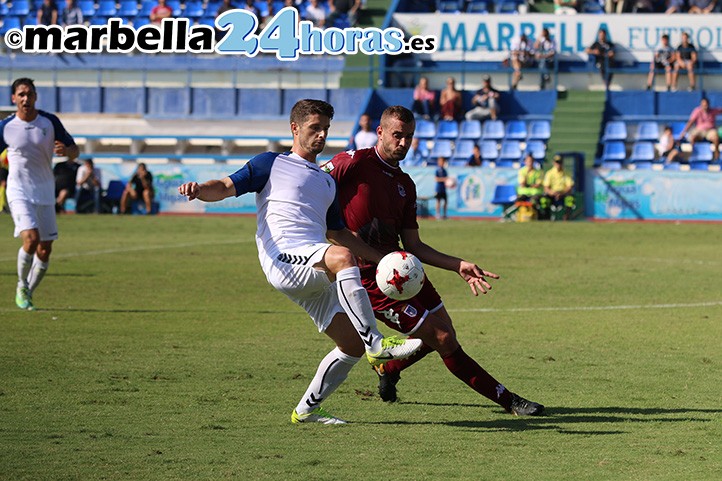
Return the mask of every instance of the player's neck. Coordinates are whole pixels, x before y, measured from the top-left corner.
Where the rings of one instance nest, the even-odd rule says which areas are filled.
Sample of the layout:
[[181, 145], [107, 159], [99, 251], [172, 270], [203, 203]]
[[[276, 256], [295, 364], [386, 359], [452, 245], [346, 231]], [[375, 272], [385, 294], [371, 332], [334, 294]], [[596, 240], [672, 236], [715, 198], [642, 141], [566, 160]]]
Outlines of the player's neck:
[[23, 110], [18, 109], [16, 113], [16, 117], [23, 121], [28, 122], [30, 122], [36, 119], [38, 115], [38, 110], [34, 108], [33, 109], [26, 112], [22, 111]]
[[316, 160], [317, 156], [318, 155], [307, 152], [300, 148], [293, 148], [292, 146], [291, 153], [295, 154], [310, 163], [315, 164], [316, 164]]
[[394, 168], [398, 168], [399, 166], [399, 161], [392, 161], [385, 159], [379, 150], [375, 145], [374, 150], [378, 158], [384, 163]]

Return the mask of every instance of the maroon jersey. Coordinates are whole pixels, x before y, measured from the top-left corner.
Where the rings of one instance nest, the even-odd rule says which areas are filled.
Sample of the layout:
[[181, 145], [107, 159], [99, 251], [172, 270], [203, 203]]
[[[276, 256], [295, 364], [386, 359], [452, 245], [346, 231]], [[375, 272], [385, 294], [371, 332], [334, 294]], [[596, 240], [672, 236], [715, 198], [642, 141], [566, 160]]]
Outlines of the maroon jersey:
[[398, 167], [394, 167], [381, 160], [374, 148], [338, 153], [333, 159], [322, 166], [336, 181], [338, 194], [344, 220], [349, 229], [359, 234], [364, 241], [384, 254], [400, 249], [400, 235], [403, 229], [418, 229], [416, 214], [416, 188], [412, 178]]

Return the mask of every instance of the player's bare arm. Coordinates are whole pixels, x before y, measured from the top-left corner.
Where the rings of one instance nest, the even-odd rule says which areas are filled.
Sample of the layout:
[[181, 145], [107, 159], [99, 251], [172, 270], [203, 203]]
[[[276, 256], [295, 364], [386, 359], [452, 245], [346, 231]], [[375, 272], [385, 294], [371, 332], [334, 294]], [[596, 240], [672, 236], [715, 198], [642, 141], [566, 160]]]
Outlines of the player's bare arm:
[[472, 293], [477, 297], [479, 293], [486, 294], [492, 287], [486, 278], [495, 279], [500, 279], [497, 274], [482, 269], [475, 264], [453, 256], [448, 255], [437, 250], [425, 243], [421, 240], [417, 229], [404, 229], [401, 234], [401, 238], [404, 249], [410, 252], [419, 258], [423, 263], [451, 271], [455, 272], [466, 281], [470, 288]]
[[326, 235], [329, 240], [335, 244], [343, 246], [349, 249], [356, 256], [374, 263], [378, 263], [383, 256], [381, 253], [367, 244], [351, 231], [347, 229], [343, 229], [341, 230], [328, 230]]
[[66, 146], [66, 145], [59, 141], [55, 141], [54, 150], [54, 154], [60, 157], [67, 157], [70, 159], [76, 159], [79, 155], [79, 149], [77, 145]]
[[229, 176], [219, 180], [215, 179], [199, 184], [196, 182], [189, 182], [181, 185], [178, 189], [179, 194], [188, 197], [189, 201], [197, 199], [207, 202], [213, 202], [220, 201], [228, 197], [235, 195], [235, 187]]

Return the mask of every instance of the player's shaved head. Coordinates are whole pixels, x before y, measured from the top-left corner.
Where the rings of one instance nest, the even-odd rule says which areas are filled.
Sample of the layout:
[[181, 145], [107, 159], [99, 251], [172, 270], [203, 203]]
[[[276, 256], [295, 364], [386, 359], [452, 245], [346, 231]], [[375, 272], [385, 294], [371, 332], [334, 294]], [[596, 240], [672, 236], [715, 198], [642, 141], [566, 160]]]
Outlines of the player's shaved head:
[[307, 118], [313, 115], [320, 115], [328, 117], [329, 120], [332, 120], [334, 115], [334, 109], [332, 105], [322, 100], [308, 99], [304, 99], [297, 102], [293, 107], [290, 114], [290, 123], [303, 124]]
[[411, 123], [415, 123], [415, 119], [412, 111], [405, 107], [398, 105], [397, 105], [386, 108], [382, 114], [380, 121], [381, 126], [388, 126], [389, 119], [397, 119], [406, 124]]

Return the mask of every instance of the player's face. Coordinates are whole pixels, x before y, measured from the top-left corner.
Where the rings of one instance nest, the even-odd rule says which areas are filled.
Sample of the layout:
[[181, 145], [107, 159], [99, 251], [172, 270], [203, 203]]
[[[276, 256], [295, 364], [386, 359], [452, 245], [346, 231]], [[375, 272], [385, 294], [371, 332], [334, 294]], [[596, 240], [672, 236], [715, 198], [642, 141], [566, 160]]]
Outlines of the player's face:
[[405, 158], [412, 143], [415, 129], [415, 122], [405, 123], [397, 118], [393, 117], [386, 120], [383, 125], [379, 128], [379, 149], [382, 156], [385, 161], [395, 163], [399, 162]]
[[330, 120], [327, 116], [316, 114], [308, 116], [301, 124], [292, 123], [292, 130], [294, 135], [297, 139], [298, 145], [305, 153], [315, 156], [319, 154], [323, 151], [330, 126]]
[[12, 102], [18, 107], [18, 111], [26, 115], [32, 114], [35, 110], [35, 104], [37, 96], [34, 90], [30, 86], [23, 84], [17, 86], [15, 93], [12, 96]]

